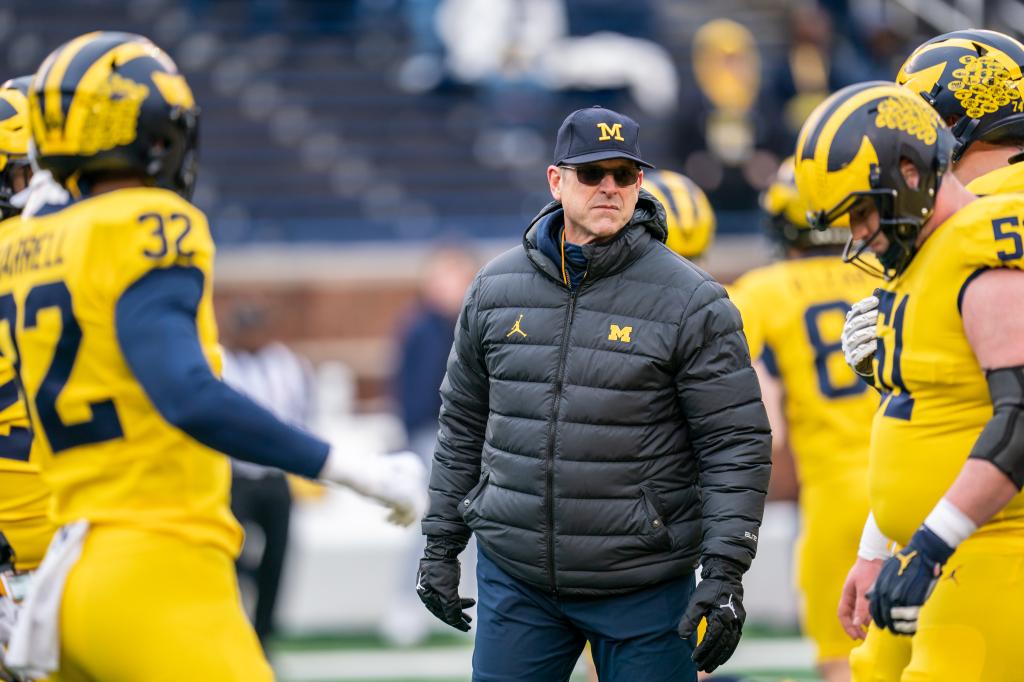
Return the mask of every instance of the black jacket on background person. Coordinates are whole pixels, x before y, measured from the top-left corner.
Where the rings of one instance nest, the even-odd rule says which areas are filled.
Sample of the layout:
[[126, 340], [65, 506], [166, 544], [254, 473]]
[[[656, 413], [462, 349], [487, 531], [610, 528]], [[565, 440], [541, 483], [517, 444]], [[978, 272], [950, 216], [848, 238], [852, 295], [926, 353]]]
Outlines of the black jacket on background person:
[[537, 231], [544, 220], [562, 221], [560, 203], [550, 203], [532, 222], [521, 245], [492, 260], [478, 275], [466, 296], [443, 384], [439, 436], [430, 483], [431, 504], [423, 523], [424, 534], [461, 546], [474, 531], [481, 550], [506, 573], [544, 590], [566, 596], [602, 596], [631, 591], [690, 574], [700, 560], [722, 557], [745, 571], [754, 555], [770, 469], [770, 429], [736, 309], [714, 279], [664, 246], [664, 208], [643, 191], [632, 219], [611, 241], [582, 246], [589, 262], [586, 277], [575, 291], [563, 283], [561, 268], [537, 248]]

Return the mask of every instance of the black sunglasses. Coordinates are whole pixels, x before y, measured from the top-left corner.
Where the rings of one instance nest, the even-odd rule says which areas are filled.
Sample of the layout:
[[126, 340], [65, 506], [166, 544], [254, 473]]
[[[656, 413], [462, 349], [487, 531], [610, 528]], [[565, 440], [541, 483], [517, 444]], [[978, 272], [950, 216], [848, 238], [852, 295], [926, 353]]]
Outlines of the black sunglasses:
[[575, 171], [580, 183], [589, 186], [598, 186], [607, 174], [611, 174], [616, 185], [623, 188], [635, 185], [639, 177], [640, 169], [635, 166], [619, 166], [612, 168], [605, 168], [595, 164], [581, 165], [580, 166], [564, 164], [560, 167]]

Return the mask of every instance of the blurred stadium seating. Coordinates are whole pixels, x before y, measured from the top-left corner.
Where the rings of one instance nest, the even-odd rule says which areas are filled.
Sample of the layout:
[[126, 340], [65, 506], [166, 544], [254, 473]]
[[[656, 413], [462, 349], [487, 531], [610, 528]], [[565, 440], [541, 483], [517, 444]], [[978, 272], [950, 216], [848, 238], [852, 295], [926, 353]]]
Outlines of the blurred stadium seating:
[[[196, 202], [209, 213], [219, 244], [429, 239], [447, 231], [478, 238], [513, 239], [547, 196], [540, 178], [549, 153], [551, 132], [570, 108], [596, 103], [617, 107], [637, 117], [644, 126], [645, 149], [658, 165], [679, 167], [666, 144], [673, 118], [646, 116], [624, 88], [564, 90], [553, 95], [525, 87], [510, 94], [490, 83], [485, 87], [407, 68], [418, 47], [406, 12], [412, 5], [444, 5], [402, 0], [68, 0], [56, 17], [47, 2], [9, 0], [0, 11], [0, 71], [16, 76], [33, 70], [47, 50], [90, 26], [147, 33], [172, 54], [187, 75], [202, 107], [202, 168]], [[603, 0], [568, 0], [566, 30], [575, 37], [610, 30], [664, 46], [684, 81], [689, 78], [689, 40], [702, 22], [723, 15], [757, 28], [757, 40], [766, 66], [783, 53], [786, 41], [785, 14], [790, 4], [777, 0], [722, 0], [713, 4], [642, 0], [625, 4]], [[751, 215], [730, 215], [731, 206], [716, 206], [722, 232], [755, 234], [759, 222]], [[1019, 5], [987, 2], [992, 20], [1020, 20]], [[851, 16], [845, 2], [828, 3]]]
[[[187, 74], [202, 108], [202, 167], [196, 200], [209, 214], [220, 245], [284, 242], [428, 239], [444, 231], [482, 238], [513, 238], [546, 198], [541, 176], [549, 151], [550, 134], [569, 108], [595, 102], [635, 110], [621, 90], [568, 94], [555, 106], [524, 117], [525, 133], [511, 137], [479, 134], [501, 123], [473, 87], [450, 83], [429, 92], [409, 93], [399, 87], [397, 72], [409, 53], [409, 36], [397, 2], [298, 0], [282, 2], [139, 0], [127, 3], [81, 0], [63, 3], [57, 17], [45, 3], [11, 0], [0, 13], [5, 49], [0, 54], [0, 69], [15, 75], [31, 72], [49, 49], [90, 26], [147, 33], [168, 50]], [[645, 16], [653, 12], [653, 0], [631, 3], [628, 12], [610, 10], [609, 3], [591, 0], [576, 10], [580, 32], [629, 28], [620, 15]], [[687, 30], [705, 18], [703, 11], [692, 8], [665, 13], [681, 27], [661, 25], [659, 31], [683, 49]], [[649, 154], [667, 164], [654, 132], [645, 135]], [[773, 7], [769, 0], [730, 0], [730, 4]], [[486, 159], [514, 157], [514, 168]]]

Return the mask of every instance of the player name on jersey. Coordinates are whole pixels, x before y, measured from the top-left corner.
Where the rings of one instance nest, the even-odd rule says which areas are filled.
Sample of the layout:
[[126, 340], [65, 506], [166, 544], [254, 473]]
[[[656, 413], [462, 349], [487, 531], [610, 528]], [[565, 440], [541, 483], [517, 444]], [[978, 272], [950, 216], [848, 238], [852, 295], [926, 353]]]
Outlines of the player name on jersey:
[[25, 272], [45, 269], [61, 265], [64, 261], [63, 249], [65, 240], [65, 234], [63, 229], [58, 229], [35, 235], [28, 235], [17, 240], [0, 245], [0, 277], [11, 277]]

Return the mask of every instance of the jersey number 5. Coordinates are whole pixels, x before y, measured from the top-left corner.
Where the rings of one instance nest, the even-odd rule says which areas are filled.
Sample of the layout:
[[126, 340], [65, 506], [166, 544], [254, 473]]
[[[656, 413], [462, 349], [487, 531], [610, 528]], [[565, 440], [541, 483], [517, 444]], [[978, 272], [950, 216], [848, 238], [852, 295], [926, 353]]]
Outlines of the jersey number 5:
[[[30, 291], [23, 306], [23, 330], [30, 330], [37, 326], [39, 312], [55, 307], [60, 313], [61, 329], [52, 360], [35, 396], [35, 405], [39, 421], [54, 454], [77, 446], [101, 442], [123, 437], [123, 430], [113, 401], [109, 399], [88, 403], [92, 413], [91, 420], [74, 424], [65, 424], [57, 411], [56, 403], [71, 374], [82, 339], [82, 330], [73, 314], [71, 293], [63, 281], [38, 285]], [[12, 330], [15, 353], [19, 353], [16, 337], [17, 306], [11, 294], [0, 297], [0, 317], [7, 320]], [[20, 357], [15, 359], [15, 367], [20, 373]]]

